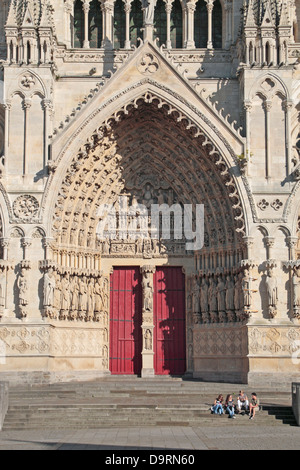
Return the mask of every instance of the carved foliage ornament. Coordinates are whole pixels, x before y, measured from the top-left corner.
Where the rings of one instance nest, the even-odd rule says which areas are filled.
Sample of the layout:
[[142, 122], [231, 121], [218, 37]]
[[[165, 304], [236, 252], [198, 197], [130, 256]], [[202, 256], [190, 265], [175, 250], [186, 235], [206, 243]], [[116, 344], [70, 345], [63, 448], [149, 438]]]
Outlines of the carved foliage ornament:
[[13, 213], [15, 217], [19, 219], [28, 221], [35, 218], [37, 215], [39, 208], [39, 204], [37, 200], [34, 196], [28, 195], [22, 195], [18, 197], [17, 197], [13, 204]]
[[34, 77], [29, 73], [25, 73], [20, 79], [19, 81], [20, 87], [26, 90], [30, 90], [34, 86], [36, 82]]

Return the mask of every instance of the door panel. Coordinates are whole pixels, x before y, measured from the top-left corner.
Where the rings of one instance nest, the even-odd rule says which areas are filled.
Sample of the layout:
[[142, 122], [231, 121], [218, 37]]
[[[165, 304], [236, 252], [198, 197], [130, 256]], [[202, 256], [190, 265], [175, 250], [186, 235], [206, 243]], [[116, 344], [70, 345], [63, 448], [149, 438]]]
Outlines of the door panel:
[[186, 368], [186, 340], [185, 317], [185, 278], [181, 267], [157, 267], [154, 276], [154, 356], [154, 366], [156, 375], [164, 375], [168, 374], [175, 375], [184, 375]]
[[142, 352], [142, 333], [141, 329], [142, 317], [142, 291], [141, 276], [139, 267], [114, 268], [110, 281], [110, 294], [111, 298], [110, 303], [110, 370], [112, 374], [140, 374], [142, 363], [141, 350]]

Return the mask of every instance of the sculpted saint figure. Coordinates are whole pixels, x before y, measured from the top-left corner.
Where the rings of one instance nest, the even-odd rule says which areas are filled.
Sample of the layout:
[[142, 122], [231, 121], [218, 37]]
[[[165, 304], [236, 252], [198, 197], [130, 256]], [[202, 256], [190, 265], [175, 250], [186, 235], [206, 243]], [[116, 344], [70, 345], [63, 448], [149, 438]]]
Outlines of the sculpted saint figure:
[[28, 282], [25, 268], [22, 268], [18, 279], [17, 284], [19, 291], [19, 303], [20, 307], [24, 307], [28, 305]]
[[268, 275], [266, 280], [268, 297], [268, 301], [270, 306], [272, 306], [276, 307], [278, 298], [277, 285], [277, 281], [275, 276], [274, 275], [273, 270], [270, 269], [268, 272]]
[[147, 329], [144, 336], [145, 342], [145, 349], [148, 350], [152, 350], [152, 334], [150, 329]]
[[147, 272], [144, 272], [143, 281], [143, 286], [144, 306], [144, 311], [152, 311], [153, 309], [153, 288], [152, 284], [151, 273]]
[[219, 277], [217, 286], [217, 290], [218, 306], [219, 312], [221, 312], [225, 311], [225, 306], [226, 308], [225, 301], [225, 285], [222, 277]]
[[268, 299], [269, 313], [272, 319], [276, 314], [277, 305], [278, 299], [278, 292], [277, 281], [276, 277], [275, 277], [272, 269], [269, 269], [268, 272], [266, 280], [267, 294]]
[[144, 15], [144, 24], [147, 25], [152, 25], [154, 21], [154, 12], [157, 0], [142, 0], [142, 8]]
[[234, 287], [235, 289], [234, 283], [230, 275], [227, 276], [226, 289], [226, 309], [229, 310], [234, 310]]
[[48, 272], [45, 272], [44, 277], [44, 306], [54, 307], [54, 295], [56, 283], [55, 282], [55, 277], [53, 272], [53, 268], [49, 268]]
[[200, 292], [200, 298], [201, 312], [202, 314], [208, 311], [208, 286], [204, 277], [203, 276], [202, 280]]
[[294, 297], [293, 304], [294, 302], [294, 307], [298, 309], [300, 308], [300, 267], [298, 267], [295, 271], [294, 275], [293, 276], [293, 285]]

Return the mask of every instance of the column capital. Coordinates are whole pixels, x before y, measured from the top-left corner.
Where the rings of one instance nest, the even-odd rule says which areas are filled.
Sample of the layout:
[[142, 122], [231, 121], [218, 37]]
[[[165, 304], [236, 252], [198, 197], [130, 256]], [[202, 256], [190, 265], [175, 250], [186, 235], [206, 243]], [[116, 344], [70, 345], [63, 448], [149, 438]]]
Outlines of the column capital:
[[271, 110], [273, 102], [272, 104], [272, 101], [267, 99], [267, 100], [264, 101], [263, 105], [265, 110], [268, 112]]

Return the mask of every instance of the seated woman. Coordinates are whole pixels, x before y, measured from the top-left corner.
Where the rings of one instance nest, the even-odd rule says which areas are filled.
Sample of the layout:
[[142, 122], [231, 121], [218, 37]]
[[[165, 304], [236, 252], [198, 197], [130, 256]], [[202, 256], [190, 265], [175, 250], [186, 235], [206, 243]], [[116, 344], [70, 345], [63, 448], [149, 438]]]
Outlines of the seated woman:
[[248, 419], [254, 419], [256, 411], [259, 411], [259, 400], [256, 393], [254, 391], [251, 395], [251, 401], [249, 405], [250, 413], [250, 418]]
[[235, 413], [235, 406], [234, 404], [232, 395], [227, 395], [225, 403], [225, 408], [229, 415], [229, 418], [233, 418], [234, 419], [236, 418]]
[[237, 408], [238, 412], [241, 412], [243, 410], [246, 412], [248, 412], [249, 406], [249, 401], [247, 396], [242, 389], [239, 393], [239, 395], [237, 401]]
[[218, 414], [220, 415], [224, 413], [223, 407], [223, 403], [224, 399], [222, 395], [219, 395], [214, 402], [214, 405], [212, 407], [212, 411], [214, 414]]

